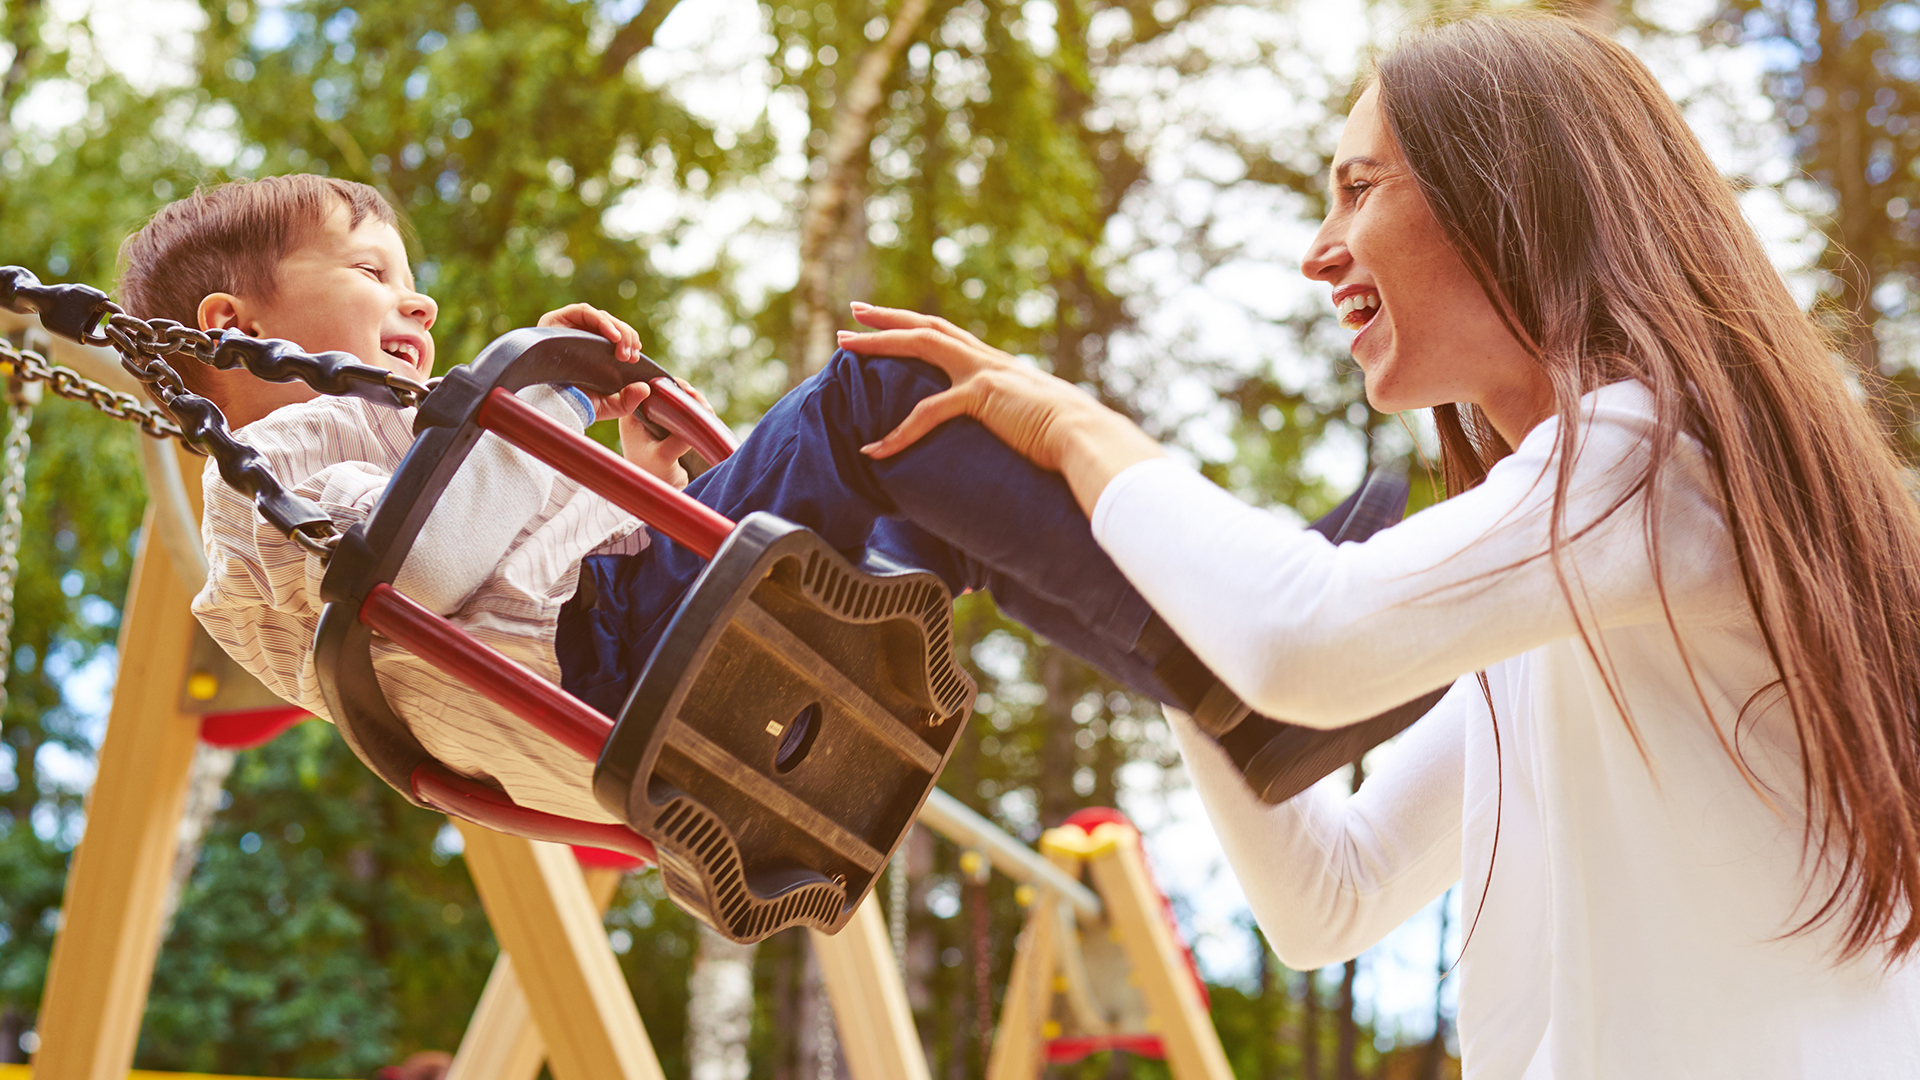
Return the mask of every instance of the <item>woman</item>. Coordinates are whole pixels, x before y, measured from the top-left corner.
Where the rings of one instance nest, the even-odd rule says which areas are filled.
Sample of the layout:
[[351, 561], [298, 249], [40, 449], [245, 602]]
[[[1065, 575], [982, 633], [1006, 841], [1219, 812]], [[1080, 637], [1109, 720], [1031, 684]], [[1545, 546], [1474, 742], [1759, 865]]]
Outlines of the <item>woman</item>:
[[1382, 59], [1343, 132], [1331, 174], [1336, 200], [1302, 268], [1331, 287], [1376, 409], [1434, 408], [1450, 499], [1363, 543], [1335, 547], [1243, 505], [1179, 466], [1125, 419], [936, 319], [861, 306], [849, 349], [930, 359], [955, 383], [868, 452], [893, 455], [945, 418], [970, 413], [1035, 462], [1063, 472], [1105, 549], [1179, 635], [1255, 710], [1327, 728], [1455, 682], [1353, 798], [1315, 789], [1277, 808], [1253, 800], [1217, 746], [1175, 717], [1195, 779], [1270, 942], [1296, 968], [1351, 958], [1463, 877], [1473, 929], [1461, 961], [1459, 1029], [1469, 1077], [1920, 1077], [1920, 519], [1887, 442], [1856, 403], [1821, 336], [1790, 299], [1731, 195], [1652, 76], [1619, 45], [1563, 19], [1477, 17], [1424, 32]]

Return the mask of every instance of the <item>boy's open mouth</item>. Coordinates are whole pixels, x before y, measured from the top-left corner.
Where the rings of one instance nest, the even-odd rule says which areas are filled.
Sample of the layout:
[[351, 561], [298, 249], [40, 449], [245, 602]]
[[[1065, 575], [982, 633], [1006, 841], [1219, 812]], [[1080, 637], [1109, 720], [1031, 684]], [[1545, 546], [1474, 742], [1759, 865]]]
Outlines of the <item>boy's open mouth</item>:
[[1358, 330], [1364, 327], [1377, 315], [1380, 304], [1379, 293], [1368, 291], [1353, 294], [1339, 301], [1335, 307], [1342, 326], [1351, 330]]
[[384, 352], [401, 360], [410, 366], [416, 368], [420, 367], [420, 351], [418, 347], [409, 342], [401, 341], [383, 343], [382, 348]]

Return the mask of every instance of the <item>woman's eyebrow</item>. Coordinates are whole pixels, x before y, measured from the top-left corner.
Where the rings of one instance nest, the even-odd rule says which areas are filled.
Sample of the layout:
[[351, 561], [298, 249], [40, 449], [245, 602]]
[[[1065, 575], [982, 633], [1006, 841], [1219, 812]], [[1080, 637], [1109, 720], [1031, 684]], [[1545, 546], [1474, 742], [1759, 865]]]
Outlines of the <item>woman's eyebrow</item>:
[[1351, 169], [1356, 166], [1378, 166], [1383, 164], [1376, 159], [1363, 155], [1358, 155], [1343, 160], [1334, 166], [1333, 173], [1336, 183], [1344, 183]]

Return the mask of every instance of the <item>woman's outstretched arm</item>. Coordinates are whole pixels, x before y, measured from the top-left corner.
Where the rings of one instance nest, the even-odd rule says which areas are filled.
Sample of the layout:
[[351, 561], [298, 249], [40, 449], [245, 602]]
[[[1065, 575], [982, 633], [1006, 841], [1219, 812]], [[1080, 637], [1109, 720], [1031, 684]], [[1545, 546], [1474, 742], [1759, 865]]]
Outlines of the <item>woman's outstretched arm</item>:
[[1442, 701], [1387, 749], [1358, 793], [1348, 797], [1320, 784], [1276, 807], [1255, 800], [1220, 747], [1183, 716], [1169, 714], [1202, 802], [1263, 932], [1282, 961], [1300, 971], [1348, 960], [1379, 941], [1461, 877], [1465, 721], [1485, 709], [1477, 679], [1461, 679]]
[[950, 373], [953, 388], [931, 397], [869, 453], [887, 457], [947, 418], [971, 415], [1035, 463], [1064, 472], [1083, 508], [1091, 504], [1094, 536], [1158, 613], [1210, 668], [1255, 711], [1313, 727], [1335, 727], [1371, 715], [1528, 649], [1608, 628], [1676, 618], [1681, 623], [1738, 616], [1743, 601], [1734, 577], [1723, 572], [1733, 556], [1699, 447], [1684, 445], [1657, 491], [1662, 538], [1658, 560], [1666, 594], [1656, 584], [1647, 539], [1647, 493], [1633, 487], [1655, 425], [1651, 400], [1637, 383], [1602, 388], [1587, 399], [1565, 506], [1555, 506], [1558, 419], [1542, 422], [1477, 486], [1359, 544], [1335, 545], [1238, 499], [1168, 458], [1140, 429], [1069, 384], [1040, 372], [940, 321], [910, 313], [865, 309], [858, 316], [881, 331], [845, 339], [855, 352], [922, 357]]

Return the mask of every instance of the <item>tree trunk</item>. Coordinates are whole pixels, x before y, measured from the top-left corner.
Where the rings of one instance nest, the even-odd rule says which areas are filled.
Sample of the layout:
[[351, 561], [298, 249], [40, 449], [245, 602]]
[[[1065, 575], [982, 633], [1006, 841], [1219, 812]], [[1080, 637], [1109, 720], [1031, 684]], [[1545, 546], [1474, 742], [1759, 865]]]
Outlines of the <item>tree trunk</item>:
[[[1358, 1080], [1358, 1063], [1357, 1058], [1359, 1033], [1356, 1015], [1355, 985], [1358, 966], [1356, 958], [1346, 962], [1342, 976], [1337, 1051], [1337, 1080]], [[1362, 760], [1356, 760], [1352, 767], [1351, 790], [1356, 793], [1366, 778]]]
[[1355, 983], [1357, 976], [1357, 959], [1346, 961], [1341, 982], [1336, 1071], [1337, 1080], [1358, 1080], [1358, 1027], [1355, 1015]]
[[236, 756], [234, 751], [202, 744], [197, 747], [190, 771], [186, 799], [178, 829], [178, 848], [161, 915], [161, 940], [165, 940], [182, 893], [192, 874], [206, 829], [217, 812], [224, 784], [233, 767]]
[[1322, 1080], [1319, 1037], [1320, 1021], [1320, 1005], [1316, 971], [1302, 972], [1304, 986], [1301, 1031], [1302, 1073], [1304, 1080]]
[[767, 942], [771, 965], [772, 1028], [771, 1035], [772, 1080], [801, 1080], [803, 1074], [799, 1066], [799, 1043], [804, 954], [808, 952], [801, 929], [788, 929]]
[[1867, 390], [1869, 403], [1884, 431], [1897, 431], [1898, 420], [1880, 363], [1873, 294], [1878, 283], [1873, 261], [1877, 237], [1888, 225], [1883, 208], [1875, 206], [1867, 175], [1868, 137], [1859, 114], [1872, 92], [1851, 76], [1842, 24], [1828, 4], [1812, 6], [1818, 22], [1819, 56], [1806, 66], [1807, 86], [1821, 88], [1826, 94], [1817, 114], [1821, 157], [1826, 159], [1837, 210], [1827, 257], [1839, 287], [1838, 305], [1843, 323], [1840, 343]]
[[1441, 1080], [1443, 1064], [1447, 1055], [1446, 1043], [1447, 1019], [1444, 1007], [1443, 982], [1450, 968], [1447, 941], [1449, 927], [1448, 906], [1444, 896], [1439, 911], [1439, 921], [1437, 975], [1435, 994], [1434, 1033], [1423, 1054], [1420, 1072], [1421, 1080]]
[[1257, 1014], [1260, 1018], [1256, 1043], [1254, 1077], [1258, 1080], [1277, 1080], [1278, 1065], [1275, 1052], [1280, 1036], [1281, 1009], [1277, 1008], [1282, 996], [1277, 992], [1273, 955], [1257, 929], [1251, 934], [1258, 952], [1257, 985], [1258, 993]]
[[1073, 777], [1076, 767], [1075, 723], [1072, 717], [1073, 694], [1069, 685], [1072, 662], [1060, 648], [1049, 644], [1041, 647], [1040, 680], [1046, 695], [1044, 710], [1039, 780], [1040, 823], [1044, 829], [1056, 826], [1077, 807], [1078, 798], [1073, 788]]
[[886, 35], [863, 55], [837, 104], [816, 180], [809, 187], [800, 230], [800, 271], [795, 290], [794, 335], [797, 352], [790, 366], [790, 386], [822, 368], [833, 353], [848, 281], [857, 253], [864, 245], [864, 227], [856, 234], [850, 226], [860, 223], [875, 114], [883, 100], [883, 89], [897, 62], [928, 12], [931, 0], [905, 0], [892, 18]]
[[748, 1045], [754, 1006], [752, 968], [755, 946], [732, 942], [704, 924], [699, 925], [696, 951], [690, 976], [687, 1028], [688, 1067], [690, 1080], [747, 1080], [749, 1073]]

